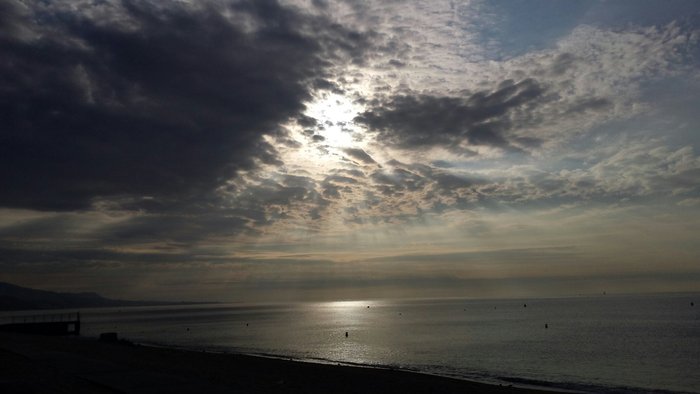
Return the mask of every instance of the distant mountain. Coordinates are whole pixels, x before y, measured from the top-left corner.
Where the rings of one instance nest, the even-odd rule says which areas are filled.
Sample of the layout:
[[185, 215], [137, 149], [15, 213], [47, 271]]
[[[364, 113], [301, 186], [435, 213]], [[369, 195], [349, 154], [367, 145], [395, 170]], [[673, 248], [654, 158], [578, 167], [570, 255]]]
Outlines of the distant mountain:
[[0, 282], [0, 310], [56, 309], [129, 306], [163, 305], [174, 304], [194, 304], [185, 302], [177, 303], [156, 302], [144, 301], [130, 301], [109, 299], [92, 292], [76, 293], [66, 293], [47, 291], [28, 288], [18, 286], [7, 283]]

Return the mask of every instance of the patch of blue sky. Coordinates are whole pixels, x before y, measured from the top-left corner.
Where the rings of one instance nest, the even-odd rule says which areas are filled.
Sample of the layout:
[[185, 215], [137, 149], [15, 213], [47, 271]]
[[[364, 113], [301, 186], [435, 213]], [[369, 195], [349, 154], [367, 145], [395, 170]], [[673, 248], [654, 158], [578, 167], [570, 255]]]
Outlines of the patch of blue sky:
[[461, 10], [462, 18], [469, 20], [468, 28], [477, 34], [478, 41], [486, 47], [486, 56], [492, 60], [503, 60], [529, 52], [551, 47], [562, 37], [566, 35], [578, 25], [594, 2], [579, 0], [566, 1], [546, 0], [492, 0], [480, 4], [478, 8], [479, 15], [473, 15], [474, 9], [466, 8]]
[[628, 26], [664, 26], [675, 21], [680, 24], [700, 27], [700, 2], [696, 0], [616, 0], [614, 1], [597, 1], [589, 8], [581, 22], [602, 27], [617, 28]]
[[640, 116], [640, 122], [648, 128], [654, 128], [657, 135], [663, 135], [668, 143], [672, 146], [680, 146], [691, 145], [696, 151], [700, 150], [700, 131], [697, 127], [700, 122], [700, 113], [697, 109], [700, 102], [700, 83], [685, 75], [675, 77], [666, 78], [645, 83], [641, 85], [642, 90], [641, 101], [652, 109]]
[[664, 26], [674, 22], [686, 27], [695, 28], [700, 27], [700, 0], [627, 0], [605, 1], [579, 0], [489, 0], [479, 3], [479, 7], [465, 7], [459, 11], [467, 29], [477, 34], [477, 39], [484, 47], [486, 57], [491, 60], [504, 60], [530, 52], [554, 47], [557, 41], [581, 25], [590, 25], [606, 29], [618, 30], [636, 26]]

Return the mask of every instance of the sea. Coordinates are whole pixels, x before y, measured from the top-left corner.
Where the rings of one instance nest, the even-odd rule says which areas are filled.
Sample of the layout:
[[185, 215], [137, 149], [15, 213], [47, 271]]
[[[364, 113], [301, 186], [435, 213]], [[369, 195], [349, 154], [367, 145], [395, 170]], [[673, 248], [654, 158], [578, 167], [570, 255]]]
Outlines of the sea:
[[570, 390], [577, 392], [637, 393], [642, 392], [700, 392], [700, 298], [699, 294], [603, 295], [560, 298], [479, 300], [475, 299], [377, 300], [248, 305], [244, 303], [91, 309], [82, 311], [82, 336], [96, 337], [103, 332], [117, 332], [120, 337], [137, 343], [225, 353], [241, 353], [311, 362], [399, 369], [497, 384]]

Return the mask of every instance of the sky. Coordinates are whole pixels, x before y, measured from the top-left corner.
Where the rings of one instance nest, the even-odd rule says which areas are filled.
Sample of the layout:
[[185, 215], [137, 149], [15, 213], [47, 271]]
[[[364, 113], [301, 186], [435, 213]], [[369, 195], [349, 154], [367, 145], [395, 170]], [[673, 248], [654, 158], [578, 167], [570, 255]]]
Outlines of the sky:
[[443, 297], [539, 297], [610, 293], [700, 291], [700, 3], [694, 0], [564, 1], [543, 0], [445, 1], [284, 1], [0, 0], [0, 281], [56, 291], [90, 291], [114, 298], [165, 300], [214, 300], [238, 302]]

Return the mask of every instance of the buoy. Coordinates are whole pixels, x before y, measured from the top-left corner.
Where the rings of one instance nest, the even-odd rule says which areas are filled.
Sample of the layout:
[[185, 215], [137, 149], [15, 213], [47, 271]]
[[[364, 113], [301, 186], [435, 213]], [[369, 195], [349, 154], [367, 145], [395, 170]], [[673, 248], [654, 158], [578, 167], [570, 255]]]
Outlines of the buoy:
[[346, 330], [345, 335], [346, 339], [348, 337], [348, 333]]
[[548, 328], [548, 324], [546, 322], [545, 327], [546, 330]]
[[527, 304], [524, 304], [523, 307], [526, 308], [527, 306]]
[[370, 308], [369, 304], [367, 307], [368, 308]]

